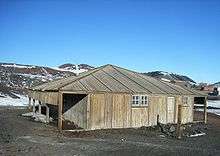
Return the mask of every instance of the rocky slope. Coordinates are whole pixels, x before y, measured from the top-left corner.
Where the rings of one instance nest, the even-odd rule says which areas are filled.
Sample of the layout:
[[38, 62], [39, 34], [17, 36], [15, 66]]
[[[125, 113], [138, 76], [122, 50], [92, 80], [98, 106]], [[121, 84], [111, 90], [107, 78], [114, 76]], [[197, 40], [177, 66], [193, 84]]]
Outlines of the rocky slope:
[[46, 82], [56, 79], [62, 78], [74, 75], [76, 75], [82, 72], [92, 69], [94, 67], [84, 64], [77, 65], [68, 63], [69, 64], [64, 64], [58, 67], [53, 68], [49, 67], [41, 66], [30, 65], [26, 65], [10, 63], [0, 63], [0, 96], [9, 96], [15, 98], [17, 93], [22, 94], [30, 87]]
[[171, 82], [176, 82], [180, 81], [188, 83], [195, 84], [196, 82], [187, 76], [177, 74], [165, 72], [163, 71], [152, 71], [154, 72], [143, 73], [145, 74], [152, 77], [166, 81]]

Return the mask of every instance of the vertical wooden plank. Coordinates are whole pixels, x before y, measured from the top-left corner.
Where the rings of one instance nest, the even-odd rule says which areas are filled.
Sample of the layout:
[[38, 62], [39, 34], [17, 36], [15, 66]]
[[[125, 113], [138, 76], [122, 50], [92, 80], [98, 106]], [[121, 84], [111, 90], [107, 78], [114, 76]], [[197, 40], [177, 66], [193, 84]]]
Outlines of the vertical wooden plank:
[[90, 121], [91, 117], [90, 118], [91, 113], [90, 115], [91, 111], [90, 112], [91, 105], [89, 104], [91, 104], [90, 100], [90, 96], [92, 95], [88, 94], [87, 97], [87, 110], [86, 123], [86, 129], [90, 129], [91, 127], [91, 119]]
[[176, 119], [177, 113], [177, 104], [178, 100], [177, 102], [177, 96], [174, 97], [175, 102], [174, 107], [174, 123], [177, 123], [177, 117]]
[[58, 98], [58, 128], [61, 133], [62, 130], [63, 125], [62, 127], [63, 122], [62, 124], [63, 120], [63, 94], [60, 92], [59, 91]]
[[35, 116], [35, 110], [36, 112], [35, 107], [35, 99], [33, 99], [33, 116]]
[[31, 110], [31, 97], [29, 97], [29, 100], [28, 109]]
[[204, 106], [204, 122], [206, 125], [207, 121], [207, 97], [205, 97]]
[[123, 94], [114, 94], [113, 97], [113, 127], [116, 128], [123, 128], [123, 126], [125, 118], [124, 106], [124, 98]]
[[104, 94], [94, 94], [91, 96], [90, 111], [91, 116], [90, 114], [91, 120], [90, 118], [91, 124], [91, 129], [98, 129], [105, 128], [104, 125], [105, 127], [104, 118], [104, 104], [105, 100], [104, 98]]
[[105, 120], [104, 118], [105, 124], [105, 128], [112, 128], [112, 104], [113, 106], [112, 101], [112, 94], [107, 94], [109, 93], [105, 94], [105, 104], [104, 102], [105, 106], [104, 114], [105, 118], [104, 116]]
[[127, 109], [125, 109], [126, 113], [126, 125], [125, 126], [126, 128], [131, 127], [131, 95], [127, 94], [125, 94], [124, 97], [125, 108]]
[[41, 101], [39, 101], [38, 107], [38, 111], [40, 115], [41, 113]]
[[182, 119], [182, 105], [178, 105], [178, 115], [177, 128], [177, 138], [180, 139], [181, 139], [181, 134], [182, 136], [181, 131], [181, 125], [182, 121], [181, 123]]
[[46, 122], [49, 123], [49, 108], [46, 104]]

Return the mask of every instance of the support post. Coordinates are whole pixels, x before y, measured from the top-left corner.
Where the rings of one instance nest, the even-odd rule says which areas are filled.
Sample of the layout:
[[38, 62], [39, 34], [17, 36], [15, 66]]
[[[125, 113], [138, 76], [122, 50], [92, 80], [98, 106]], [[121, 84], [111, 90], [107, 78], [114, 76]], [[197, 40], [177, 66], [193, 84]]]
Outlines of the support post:
[[58, 98], [58, 128], [61, 133], [62, 131], [62, 130], [63, 124], [62, 126], [63, 122], [63, 94], [60, 92], [59, 91]]
[[49, 107], [46, 105], [45, 104], [46, 108], [46, 123], [49, 123]]
[[41, 114], [41, 101], [39, 101], [38, 110], [39, 114]]
[[177, 138], [180, 139], [181, 139], [182, 133], [181, 135], [182, 131], [181, 127], [182, 117], [182, 105], [178, 105], [178, 113], [177, 126]]
[[29, 101], [28, 108], [30, 112], [31, 110], [31, 97], [29, 97]]
[[204, 122], [206, 125], [207, 121], [207, 97], [205, 97], [204, 106]]
[[35, 110], [36, 112], [35, 107], [35, 99], [33, 99], [33, 115], [35, 118]]

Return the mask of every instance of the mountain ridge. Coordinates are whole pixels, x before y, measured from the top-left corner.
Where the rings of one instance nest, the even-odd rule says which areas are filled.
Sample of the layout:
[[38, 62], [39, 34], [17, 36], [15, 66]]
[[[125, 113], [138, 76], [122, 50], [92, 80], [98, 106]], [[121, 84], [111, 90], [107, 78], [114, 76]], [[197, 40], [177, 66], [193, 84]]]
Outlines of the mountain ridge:
[[[0, 61], [0, 96], [2, 96], [6, 95], [11, 97], [15, 97], [17, 93], [18, 94], [25, 94], [27, 89], [33, 86], [34, 86], [47, 82], [57, 79], [63, 78], [71, 76], [76, 76], [81, 73], [90, 70], [94, 68], [93, 66], [86, 64], [78, 64], [66, 63], [61, 65], [57, 67], [52, 67], [36, 65], [29, 65], [13, 63], [1, 63]], [[195, 84], [196, 82], [187, 76], [170, 73], [162, 71], [151, 71], [153, 72], [142, 73], [149, 76], [159, 79], [172, 82], [175, 81], [181, 81]]]

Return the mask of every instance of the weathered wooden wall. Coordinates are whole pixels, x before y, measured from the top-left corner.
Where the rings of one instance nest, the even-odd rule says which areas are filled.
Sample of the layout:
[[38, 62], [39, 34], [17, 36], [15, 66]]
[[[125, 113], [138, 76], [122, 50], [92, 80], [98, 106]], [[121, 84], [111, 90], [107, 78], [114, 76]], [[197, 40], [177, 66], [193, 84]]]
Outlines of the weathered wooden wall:
[[[88, 124], [88, 129], [94, 129], [117, 128], [139, 127], [144, 126], [152, 126], [157, 124], [157, 115], [159, 115], [159, 121], [164, 124], [168, 123], [167, 102], [167, 97], [174, 97], [174, 101], [173, 121], [170, 123], [177, 123], [177, 119], [178, 105], [182, 103], [182, 96], [178, 96], [156, 95], [148, 95], [149, 101], [149, 106], [137, 107], [139, 106], [133, 107], [131, 105], [131, 101], [132, 95], [128, 94], [106, 94], [90, 94], [90, 107], [87, 120]], [[193, 121], [193, 97], [189, 97], [189, 104], [187, 107], [183, 107], [182, 114], [182, 123], [191, 122]]]
[[131, 105], [131, 101], [132, 95], [128, 94], [106, 94], [102, 93], [104, 94], [91, 94], [90, 97], [90, 110], [88, 113], [89, 117], [87, 122], [89, 122], [88, 130], [89, 129], [94, 129], [117, 128], [121, 128], [136, 127], [156, 125], [157, 123], [157, 116], [159, 113], [159, 119], [161, 123], [166, 123], [167, 121], [167, 97], [165, 96], [149, 96], [149, 106], [142, 106], [132, 107]]
[[193, 109], [194, 101], [194, 97], [189, 97], [188, 100], [188, 105], [183, 105], [182, 110], [182, 122], [183, 124], [186, 123], [194, 121], [193, 120]]
[[157, 115], [159, 115], [159, 122], [163, 123], [167, 123], [167, 97], [165, 96], [150, 96], [149, 99], [149, 126], [152, 126], [157, 124]]
[[87, 122], [89, 122], [89, 126], [88, 129], [95, 129], [116, 128], [124, 128], [131, 127], [131, 109], [130, 100], [131, 96], [128, 94], [91, 94], [90, 97], [90, 110], [88, 113], [89, 117]]
[[148, 109], [149, 111], [148, 107], [132, 107], [131, 110], [132, 114], [131, 119], [131, 127], [136, 127], [147, 126], [149, 125], [148, 121], [149, 123], [148, 118], [148, 112], [149, 114]]
[[[68, 120], [73, 122], [80, 127], [86, 129], [87, 127], [87, 101], [88, 97], [86, 95], [84, 98], [76, 103], [73, 103], [73, 106], [69, 109], [63, 114], [64, 120]], [[74, 99], [74, 96], [78, 96], [76, 95], [73, 96]]]
[[36, 100], [38, 100], [42, 102], [43, 103], [47, 103], [53, 105], [58, 105], [58, 92], [49, 92], [43, 91], [45, 92], [39, 91], [29, 91], [28, 94], [28, 96]]

